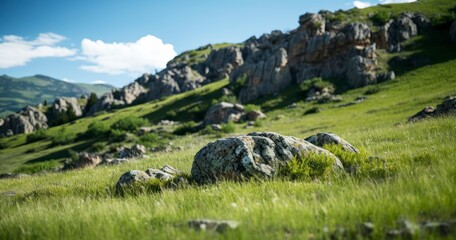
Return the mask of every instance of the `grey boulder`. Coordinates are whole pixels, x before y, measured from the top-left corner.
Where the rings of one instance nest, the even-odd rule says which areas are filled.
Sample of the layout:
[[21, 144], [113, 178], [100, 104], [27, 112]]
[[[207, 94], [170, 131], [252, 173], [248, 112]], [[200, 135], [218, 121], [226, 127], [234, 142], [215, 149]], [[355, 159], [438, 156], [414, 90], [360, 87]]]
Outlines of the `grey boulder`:
[[329, 152], [306, 141], [295, 137], [288, 136], [284, 136], [271, 132], [255, 132], [244, 136], [221, 139], [208, 144], [204, 147], [195, 155], [191, 171], [191, 176], [193, 180], [200, 184], [212, 183], [221, 180], [228, 180], [241, 181], [245, 179], [256, 178], [273, 178], [279, 167], [284, 165], [294, 157], [303, 158], [306, 152], [309, 152], [326, 155], [335, 160], [333, 164], [334, 169], [343, 169], [343, 166], [339, 159]]
[[341, 146], [343, 149], [350, 152], [359, 153], [359, 150], [357, 149], [345, 140], [335, 134], [331, 133], [324, 132], [322, 133], [318, 133], [307, 138], [305, 140], [317, 146], [322, 147], [325, 145], [331, 145], [333, 144]]

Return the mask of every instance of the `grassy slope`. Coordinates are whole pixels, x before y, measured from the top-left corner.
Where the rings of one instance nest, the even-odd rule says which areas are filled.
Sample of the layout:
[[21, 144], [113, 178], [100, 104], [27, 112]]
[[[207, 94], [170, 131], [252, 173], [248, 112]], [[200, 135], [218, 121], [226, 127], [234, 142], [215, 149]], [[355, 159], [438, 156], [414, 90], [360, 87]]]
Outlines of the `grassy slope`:
[[[111, 194], [114, 184], [122, 173], [131, 169], [144, 169], [169, 164], [186, 172], [190, 171], [193, 155], [214, 137], [195, 134], [177, 139], [174, 144], [183, 147], [182, 151], [155, 154], [149, 159], [127, 163], [123, 165], [41, 175], [26, 179], [2, 180], [0, 187], [0, 239], [79, 238], [83, 239], [102, 238], [128, 239], [133, 238], [227, 238], [259, 239], [304, 238], [325, 236], [323, 229], [326, 225], [331, 230], [339, 226], [354, 229], [357, 224], [367, 220], [376, 223], [375, 234], [377, 238], [384, 236], [385, 230], [396, 228], [396, 220], [404, 218], [414, 221], [456, 219], [456, 190], [456, 168], [453, 163], [456, 138], [456, 117], [452, 116], [411, 124], [405, 124], [406, 118], [428, 105], [434, 105], [442, 101], [443, 97], [456, 93], [456, 47], [450, 46], [443, 32], [436, 32], [431, 40], [420, 36], [410, 43], [409, 50], [402, 55], [420, 54], [430, 57], [435, 64], [407, 72], [400, 73], [396, 80], [379, 85], [379, 91], [360, 104], [342, 108], [333, 108], [335, 104], [317, 105], [325, 110], [321, 113], [310, 115], [302, 114], [314, 105], [299, 101], [296, 109], [282, 109], [289, 103], [300, 98], [294, 88], [287, 90], [282, 96], [258, 102], [268, 111], [268, 118], [260, 128], [246, 129], [238, 124], [236, 134], [254, 131], [275, 131], [283, 134], [305, 137], [319, 131], [333, 131], [358, 147], [364, 148], [373, 155], [382, 156], [398, 167], [399, 171], [396, 177], [382, 181], [363, 179], [339, 178], [322, 182], [294, 182], [282, 181], [252, 182], [241, 184], [227, 182], [214, 185], [133, 197], [119, 198]], [[194, 91], [87, 119], [48, 130], [55, 135], [63, 127], [76, 132], [82, 132], [92, 121], [112, 121], [132, 114], [149, 118], [153, 122], [158, 122], [170, 109], [179, 108], [184, 109], [186, 104], [204, 101], [213, 96], [228, 82], [221, 81]], [[46, 147], [49, 142], [25, 143], [25, 136], [16, 136], [8, 139], [1, 139], [0, 143], [5, 143], [11, 148], [0, 150], [0, 172], [11, 171], [25, 162], [36, 160], [49, 160], [51, 155], [57, 158], [73, 145], [47, 149], [45, 153], [39, 152], [24, 154], [29, 149]], [[197, 232], [187, 228], [185, 222], [192, 218], [234, 219], [242, 223], [238, 230], [230, 231], [225, 235], [208, 232]], [[343, 95], [344, 101], [348, 102], [361, 95], [370, 87], [349, 91]], [[427, 46], [424, 51], [417, 50], [420, 44]], [[7, 196], [7, 191], [13, 191], [17, 195]], [[384, 56], [386, 62], [392, 56]]]
[[88, 94], [92, 91], [96, 91], [99, 96], [103, 93], [108, 92], [113, 88], [105, 85], [75, 84], [66, 82], [41, 75], [19, 78], [14, 78], [4, 75], [0, 77], [0, 117], [6, 116], [28, 105], [35, 105], [43, 103], [45, 99], [48, 103], [52, 103], [56, 97], [79, 97], [84, 94]]

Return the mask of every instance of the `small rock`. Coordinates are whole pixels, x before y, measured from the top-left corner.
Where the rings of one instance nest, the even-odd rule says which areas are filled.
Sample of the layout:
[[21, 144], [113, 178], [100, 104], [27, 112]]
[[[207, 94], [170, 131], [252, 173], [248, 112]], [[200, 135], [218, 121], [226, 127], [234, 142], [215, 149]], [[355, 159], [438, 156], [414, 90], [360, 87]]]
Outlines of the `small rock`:
[[174, 177], [174, 176], [161, 170], [157, 169], [149, 168], [150, 169], [146, 170], [147, 175], [151, 177], [150, 178], [154, 179], [155, 178], [164, 181], [172, 180]]
[[297, 104], [294, 102], [287, 106], [288, 109], [292, 109], [297, 107]]
[[195, 219], [197, 220], [192, 220], [188, 221], [188, 225], [189, 227], [194, 229], [203, 231], [208, 230], [214, 230], [220, 233], [222, 233], [230, 229], [236, 229], [239, 225], [240, 223], [236, 221], [226, 220], [221, 220], [201, 219]]
[[116, 185], [116, 189], [117, 193], [118, 193], [122, 192], [123, 188], [131, 185], [138, 182], [144, 182], [150, 179], [151, 178], [146, 172], [139, 170], [131, 170], [121, 175]]
[[359, 153], [359, 151], [353, 146], [345, 140], [335, 134], [331, 133], [324, 132], [322, 133], [318, 133], [305, 139], [307, 141], [317, 146], [322, 147], [325, 145], [332, 144], [340, 145], [345, 150], [350, 152]]
[[247, 113], [246, 112], [245, 118], [249, 121], [257, 121], [257, 120], [266, 118], [266, 116], [263, 112], [256, 110], [252, 111], [251, 111]]
[[369, 222], [365, 222], [363, 223], [358, 225], [358, 229], [362, 235], [362, 236], [366, 237], [372, 235], [375, 229], [375, 225], [373, 223]]
[[222, 130], [222, 126], [219, 124], [212, 124], [212, 126], [211, 124], [212, 130], [217, 131], [221, 131]]
[[23, 178], [29, 177], [31, 176], [27, 174], [15, 173], [2, 173], [4, 174], [0, 174], [0, 179], [6, 179]]
[[425, 231], [430, 232], [434, 232], [438, 233], [442, 236], [447, 236], [449, 235], [451, 231], [451, 227], [449, 223], [443, 222], [427, 222], [422, 226]]
[[173, 175], [177, 175], [181, 173], [180, 171], [168, 165], [165, 165], [165, 166], [161, 168], [161, 172], [162, 171], [169, 174]]

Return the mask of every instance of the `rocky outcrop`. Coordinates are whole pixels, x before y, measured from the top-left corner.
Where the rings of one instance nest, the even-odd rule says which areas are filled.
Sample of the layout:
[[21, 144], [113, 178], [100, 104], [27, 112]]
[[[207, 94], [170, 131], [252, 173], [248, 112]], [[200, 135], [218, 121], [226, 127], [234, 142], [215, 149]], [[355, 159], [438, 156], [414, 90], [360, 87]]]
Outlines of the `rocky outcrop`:
[[188, 65], [182, 64], [171, 68], [167, 68], [157, 74], [153, 75], [149, 75], [148, 80], [140, 83], [148, 89], [148, 91], [145, 97], [146, 100], [153, 100], [179, 93], [184, 92], [195, 89], [202, 86], [206, 79], [195, 70]]
[[51, 111], [50, 120], [51, 118], [53, 123], [64, 123], [72, 120], [78, 117], [82, 116], [82, 111], [77, 98], [71, 97], [63, 97], [55, 99], [55, 100], [52, 106]]
[[8, 116], [0, 122], [0, 135], [7, 136], [24, 133], [30, 133], [35, 131], [35, 130], [48, 128], [48, 120], [46, 116], [42, 112], [35, 108], [30, 106], [27, 106], [16, 113]]
[[207, 58], [208, 59], [201, 64], [196, 68], [200, 69], [200, 73], [212, 81], [220, 80], [229, 77], [233, 69], [237, 68], [244, 63], [241, 51], [239, 47], [231, 46], [233, 47], [229, 47], [220, 49], [212, 51]]
[[451, 40], [455, 45], [456, 43], [456, 22], [455, 20], [451, 26], [450, 31], [450, 36]]
[[191, 176], [193, 180], [200, 184], [211, 183], [220, 180], [230, 180], [239, 181], [252, 178], [273, 178], [280, 166], [283, 166], [294, 157], [300, 158], [304, 158], [306, 153], [312, 152], [313, 153], [326, 155], [334, 160], [333, 165], [334, 169], [344, 169], [339, 159], [329, 152], [306, 141], [295, 137], [285, 136], [270, 132], [255, 132], [244, 136], [221, 139], [214, 142], [210, 143], [204, 147], [195, 155], [191, 171]]
[[378, 29], [380, 30], [372, 34], [372, 38], [373, 42], [375, 42], [377, 46], [382, 49], [385, 49], [390, 52], [397, 52], [401, 51], [401, 44], [405, 41], [427, 29], [430, 25], [430, 21], [425, 15], [418, 13], [403, 13], [395, 20], [391, 20], [383, 26]]
[[429, 106], [425, 108], [408, 119], [408, 122], [416, 122], [425, 119], [438, 116], [442, 116], [452, 114], [456, 114], [456, 97], [447, 97], [449, 98], [445, 100], [435, 108], [431, 106]]
[[242, 116], [244, 113], [244, 108], [242, 105], [223, 102], [210, 107], [204, 118], [204, 124], [208, 125], [215, 124], [226, 123], [230, 121], [236, 122], [240, 120], [241, 120]]

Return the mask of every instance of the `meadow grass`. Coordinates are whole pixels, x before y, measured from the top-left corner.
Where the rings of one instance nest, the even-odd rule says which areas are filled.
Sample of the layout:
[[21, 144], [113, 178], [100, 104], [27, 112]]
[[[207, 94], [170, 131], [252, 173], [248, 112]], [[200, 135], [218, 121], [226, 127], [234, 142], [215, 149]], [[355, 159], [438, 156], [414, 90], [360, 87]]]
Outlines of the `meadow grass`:
[[[310, 238], [325, 239], [341, 227], [355, 234], [348, 238], [363, 238], [356, 227], [363, 222], [372, 222], [375, 226], [372, 238], [385, 238], [386, 231], [399, 228], [398, 220], [405, 219], [418, 224], [427, 221], [454, 221], [456, 217], [456, 168], [455, 164], [456, 116], [452, 115], [409, 124], [407, 118], [429, 105], [435, 106], [447, 96], [456, 94], [456, 47], [450, 45], [447, 39], [430, 46], [431, 39], [418, 37], [409, 42], [408, 51], [396, 55], [424, 54], [432, 59], [432, 65], [400, 72], [395, 80], [375, 85], [375, 92], [370, 86], [341, 93], [343, 102], [319, 104], [305, 102], [303, 94], [297, 87], [288, 88], [278, 96], [255, 102], [269, 117], [252, 128], [246, 128], [247, 123], [234, 124], [234, 132], [221, 134], [225, 136], [233, 136], [255, 131], [269, 131], [304, 138], [318, 132], [329, 131], [336, 133], [370, 156], [380, 157], [395, 167], [395, 173], [387, 177], [335, 175], [323, 180], [292, 181], [281, 177], [268, 181], [226, 182], [154, 193], [120, 196], [115, 194], [115, 184], [124, 171], [135, 169], [159, 168], [168, 164], [189, 174], [195, 152], [221, 135], [197, 133], [180, 136], [172, 140], [175, 146], [182, 147], [169, 153], [158, 152], [145, 159], [132, 161], [125, 164], [62, 172], [37, 174], [27, 178], [0, 180], [0, 239], [226, 239], [306, 239]], [[164, 118], [172, 110], [182, 116], [179, 120], [185, 122], [194, 119], [186, 115], [193, 106], [200, 106], [220, 96], [220, 90], [228, 84], [228, 80], [222, 80], [192, 91], [131, 107], [111, 111], [46, 130], [46, 136], [57, 136], [63, 128], [76, 134], [85, 132], [91, 123], [102, 122], [109, 125], [129, 116], [144, 117], [152, 126]], [[51, 168], [67, 157], [69, 149], [86, 149], [97, 142], [90, 139], [81, 139], [66, 145], [54, 146], [49, 138], [26, 143], [26, 134], [0, 139], [0, 173], [36, 167]], [[187, 225], [187, 221], [196, 218], [230, 219], [241, 222], [239, 228], [222, 233], [192, 230]], [[419, 231], [412, 238], [420, 239], [439, 238], [443, 236]], [[364, 102], [346, 107], [338, 107], [360, 96], [368, 96]], [[392, 55], [381, 53], [380, 62], [386, 66]], [[313, 107], [322, 108], [321, 113], [303, 114]], [[295, 101], [298, 107], [290, 109], [284, 107]], [[418, 4], [429, 7], [430, 1], [421, 0]], [[422, 51], [417, 48], [421, 43], [428, 47]], [[387, 9], [401, 9], [402, 4]], [[450, 4], [455, 2], [445, 1], [445, 8]], [[436, 32], [440, 39], [443, 32]], [[361, 11], [366, 14], [373, 9]]]

